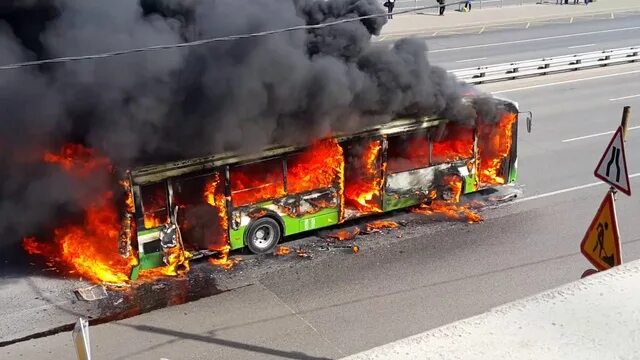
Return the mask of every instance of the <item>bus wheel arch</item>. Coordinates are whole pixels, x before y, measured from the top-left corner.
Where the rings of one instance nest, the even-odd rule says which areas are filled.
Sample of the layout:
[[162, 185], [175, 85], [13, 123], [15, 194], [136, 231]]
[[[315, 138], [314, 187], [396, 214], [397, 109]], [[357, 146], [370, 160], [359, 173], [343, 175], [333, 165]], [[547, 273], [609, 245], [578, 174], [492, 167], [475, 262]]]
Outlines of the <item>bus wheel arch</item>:
[[277, 245], [282, 239], [284, 235], [284, 225], [282, 219], [276, 214], [269, 213], [267, 215], [251, 220], [247, 227], [244, 238], [244, 242], [251, 252], [255, 254], [264, 254], [273, 251]]

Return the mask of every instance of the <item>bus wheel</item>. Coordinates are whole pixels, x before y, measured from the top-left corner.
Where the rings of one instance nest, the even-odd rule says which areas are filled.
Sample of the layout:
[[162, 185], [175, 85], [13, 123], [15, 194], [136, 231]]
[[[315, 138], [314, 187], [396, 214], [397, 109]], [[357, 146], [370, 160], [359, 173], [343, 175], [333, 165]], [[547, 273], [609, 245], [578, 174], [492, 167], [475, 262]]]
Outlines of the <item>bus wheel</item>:
[[256, 254], [264, 254], [272, 251], [278, 243], [281, 236], [281, 232], [279, 224], [273, 219], [269, 217], [262, 217], [251, 224], [246, 234], [245, 242], [250, 251]]

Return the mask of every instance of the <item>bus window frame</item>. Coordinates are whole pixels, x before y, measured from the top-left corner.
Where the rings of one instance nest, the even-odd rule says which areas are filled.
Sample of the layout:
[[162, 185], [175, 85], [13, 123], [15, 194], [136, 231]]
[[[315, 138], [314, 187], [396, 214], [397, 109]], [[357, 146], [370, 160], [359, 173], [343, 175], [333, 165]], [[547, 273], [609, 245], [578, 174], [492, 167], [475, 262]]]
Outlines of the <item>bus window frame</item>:
[[[161, 223], [164, 224], [171, 222], [171, 216], [169, 194], [170, 196], [168, 187], [169, 183], [169, 178], [158, 182], [142, 185], [136, 185], [134, 188], [134, 192], [139, 196], [135, 196], [136, 201], [135, 203], [136, 209], [140, 209], [140, 212], [136, 211], [136, 222], [139, 228], [146, 230], [156, 229], [160, 226], [156, 226], [148, 228], [145, 225], [144, 219], [144, 215], [148, 213], [152, 213], [154, 214], [162, 210], [165, 212], [165, 220]], [[144, 188], [148, 188], [160, 185], [162, 185], [164, 192], [164, 208], [162, 208], [153, 212], [149, 212], [145, 211], [144, 201], [143, 196], [143, 192]]]
[[[432, 143], [430, 135], [430, 131], [427, 129], [416, 129], [403, 133], [388, 135], [385, 138], [383, 150], [384, 158], [384, 162], [386, 165], [386, 174], [389, 175], [401, 173], [423, 169], [433, 166], [432, 159]], [[399, 171], [392, 171], [390, 168], [390, 163], [389, 150], [391, 143], [391, 139], [404, 137], [407, 139], [414, 135], [419, 133], [423, 133], [426, 139], [428, 147], [427, 152], [427, 162], [426, 166], [422, 166], [412, 167], [408, 169], [404, 169]]]
[[[285, 157], [286, 156], [281, 155], [279, 156], [275, 156], [259, 159], [254, 160], [247, 162], [242, 162], [225, 166], [226, 167], [225, 182], [225, 194], [228, 188], [228, 202], [231, 206], [232, 209], [250, 206], [263, 202], [272, 201], [281, 197], [273, 197], [260, 200], [258, 202], [254, 202], [241, 205], [236, 205], [233, 201], [233, 196], [234, 192], [232, 188], [232, 176], [231, 174], [234, 168], [237, 168], [250, 165], [253, 165], [264, 162], [272, 161], [276, 162], [276, 161]], [[286, 175], [282, 161], [280, 161], [280, 171], [282, 178], [282, 183], [285, 195], [281, 196], [286, 196], [287, 193], [285, 183], [286, 185]], [[243, 189], [246, 190], [251, 190], [249, 189]]]
[[[478, 135], [477, 131], [478, 127], [474, 125], [471, 132], [472, 147], [473, 149], [471, 157], [467, 158], [463, 158], [451, 160], [437, 161], [433, 159], [433, 144], [437, 142], [432, 137], [439, 132], [444, 132], [447, 125], [451, 124], [451, 121], [444, 124], [443, 130], [439, 130], [437, 127], [432, 129], [429, 133], [430, 161], [430, 165], [433, 166], [445, 164], [457, 163], [463, 161], [468, 161], [472, 159], [475, 161], [477, 158], [477, 141]], [[452, 126], [456, 126], [455, 124]]]

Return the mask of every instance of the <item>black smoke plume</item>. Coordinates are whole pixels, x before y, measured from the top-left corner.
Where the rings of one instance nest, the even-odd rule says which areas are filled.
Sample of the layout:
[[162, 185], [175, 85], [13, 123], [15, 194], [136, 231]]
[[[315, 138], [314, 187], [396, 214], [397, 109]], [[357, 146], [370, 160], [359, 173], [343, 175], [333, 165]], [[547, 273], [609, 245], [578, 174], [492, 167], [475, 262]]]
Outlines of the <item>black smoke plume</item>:
[[[112, 58], [28, 67], [0, 72], [0, 237], [13, 240], [51, 222], [61, 212], [80, 208], [88, 195], [107, 182], [102, 179], [79, 183], [40, 161], [43, 152], [67, 142], [83, 143], [103, 153], [120, 166], [200, 155], [224, 150], [253, 151], [272, 143], [302, 143], [334, 131], [348, 131], [387, 121], [397, 115], [441, 115], [469, 124], [476, 118], [476, 106], [462, 101], [460, 84], [444, 70], [428, 63], [424, 41], [406, 38], [391, 45], [374, 45], [370, 37], [379, 34], [386, 21], [382, 16], [309, 31], [302, 30], [159, 52], [146, 52]], [[0, 65], [54, 57], [88, 54], [242, 34], [384, 13], [377, 0], [144, 0], [89, 1], [85, 0], [4, 0], [0, 6]], [[483, 105], [487, 119], [494, 109]]]

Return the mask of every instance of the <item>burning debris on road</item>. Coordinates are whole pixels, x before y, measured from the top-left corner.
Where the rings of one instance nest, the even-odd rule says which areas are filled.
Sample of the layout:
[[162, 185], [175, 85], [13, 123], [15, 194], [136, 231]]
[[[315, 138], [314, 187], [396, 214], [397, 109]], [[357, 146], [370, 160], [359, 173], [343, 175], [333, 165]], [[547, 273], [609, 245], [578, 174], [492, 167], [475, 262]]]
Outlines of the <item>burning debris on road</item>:
[[[481, 221], [468, 205], [457, 205], [464, 187], [506, 184], [504, 160], [510, 154], [516, 114], [502, 112], [489, 97], [479, 94], [464, 100], [467, 89], [443, 69], [429, 64], [423, 40], [403, 39], [389, 47], [370, 42], [387, 20], [382, 16], [333, 26], [209, 44], [156, 54], [142, 53], [98, 61], [72, 62], [0, 72], [0, 102], [3, 127], [0, 142], [0, 239], [21, 239], [27, 254], [43, 256], [58, 271], [96, 283], [122, 284], [139, 275], [143, 280], [188, 273], [191, 259], [213, 254], [208, 263], [229, 270], [240, 261], [229, 253], [253, 240], [269, 254], [281, 235], [312, 230], [363, 216], [420, 204], [415, 212]], [[376, 0], [262, 0], [174, 1], [156, 0], [93, 2], [77, 0], [38, 0], [0, 5], [0, 64], [189, 41], [374, 15], [385, 13]], [[263, 161], [228, 162], [215, 168], [203, 166], [185, 175], [138, 183], [128, 169], [179, 160], [177, 168], [190, 166], [190, 158], [212, 154], [236, 153], [239, 158], [277, 144], [298, 149]], [[448, 124], [431, 124], [410, 137], [384, 134], [341, 142], [332, 135], [354, 133], [385, 124], [398, 117], [419, 119], [425, 116], [447, 118]], [[398, 227], [397, 223], [379, 220], [366, 225], [365, 233]], [[353, 240], [361, 231], [358, 227], [329, 235], [337, 241]], [[439, 199], [434, 187], [451, 189], [448, 199]], [[289, 255], [288, 247], [276, 248], [275, 255]], [[297, 256], [310, 257], [308, 250], [296, 249]]]
[[353, 227], [352, 229], [348, 230], [339, 230], [335, 232], [333, 232], [327, 235], [328, 239], [333, 239], [339, 241], [352, 240], [362, 231], [357, 227]]
[[219, 254], [217, 258], [210, 258], [209, 261], [212, 265], [218, 266], [226, 270], [230, 270], [240, 262], [240, 259], [232, 257], [229, 257], [229, 247], [224, 248]]
[[393, 229], [399, 227], [399, 225], [397, 222], [385, 220], [378, 220], [366, 224], [365, 231], [368, 233], [379, 231], [382, 229]]
[[291, 253], [291, 249], [289, 247], [285, 246], [278, 246], [274, 252], [274, 255], [277, 256], [285, 256], [290, 254]]

